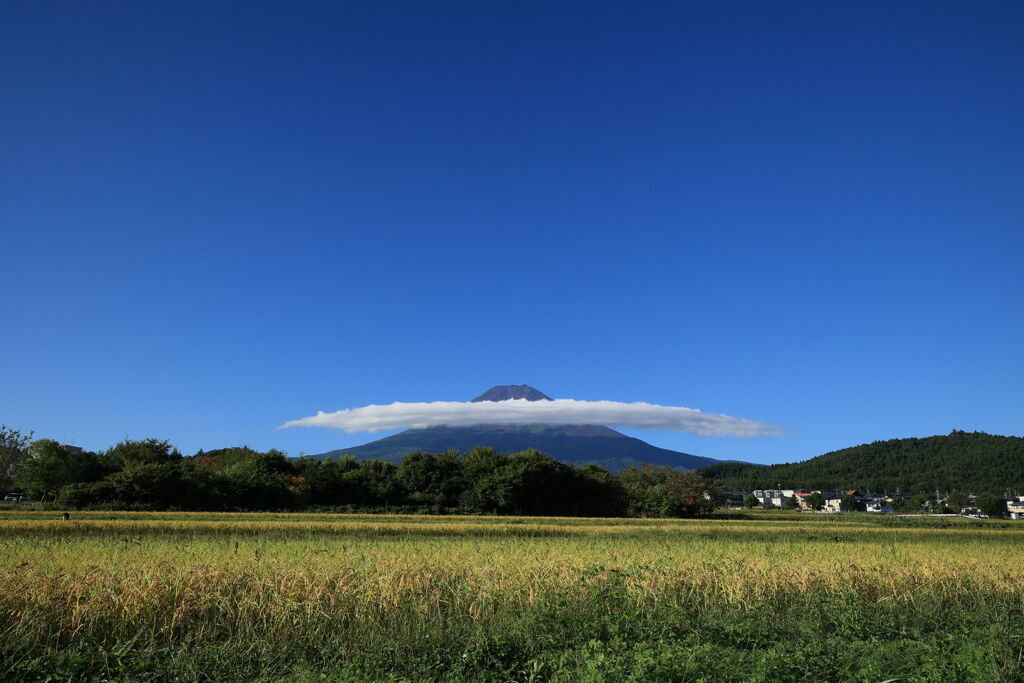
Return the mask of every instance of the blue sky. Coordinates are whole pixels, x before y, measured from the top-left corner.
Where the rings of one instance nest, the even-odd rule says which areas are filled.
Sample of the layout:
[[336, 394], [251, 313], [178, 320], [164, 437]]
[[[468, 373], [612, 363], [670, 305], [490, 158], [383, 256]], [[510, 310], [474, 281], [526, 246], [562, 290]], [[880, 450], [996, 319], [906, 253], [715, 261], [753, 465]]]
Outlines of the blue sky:
[[666, 431], [628, 432], [661, 446], [713, 457], [780, 463], [875, 439], [973, 430], [1024, 435], [1024, 274], [1024, 6], [1016, 2], [779, 3], [92, 3], [6, 2], [0, 10], [0, 228], [3, 237], [0, 423], [96, 449], [130, 436], [169, 438], [185, 452], [241, 444], [298, 454], [354, 445], [381, 436], [275, 426], [316, 412], [396, 401], [467, 400], [494, 384], [529, 383], [553, 397], [682, 405], [783, 426], [788, 436], [727, 440]]

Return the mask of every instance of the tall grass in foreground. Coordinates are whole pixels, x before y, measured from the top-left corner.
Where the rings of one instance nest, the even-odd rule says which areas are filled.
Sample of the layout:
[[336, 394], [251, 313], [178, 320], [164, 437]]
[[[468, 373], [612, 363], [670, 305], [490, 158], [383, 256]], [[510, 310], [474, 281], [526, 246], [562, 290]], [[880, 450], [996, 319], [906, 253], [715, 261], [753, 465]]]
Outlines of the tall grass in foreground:
[[103, 513], [62, 522], [16, 514], [0, 515], [0, 672], [5, 678], [245, 680], [261, 679], [714, 680], [1024, 680], [1024, 565], [1024, 526], [956, 525], [946, 528], [888, 527], [868, 518], [779, 520], [663, 521], [234, 515], [122, 515]]

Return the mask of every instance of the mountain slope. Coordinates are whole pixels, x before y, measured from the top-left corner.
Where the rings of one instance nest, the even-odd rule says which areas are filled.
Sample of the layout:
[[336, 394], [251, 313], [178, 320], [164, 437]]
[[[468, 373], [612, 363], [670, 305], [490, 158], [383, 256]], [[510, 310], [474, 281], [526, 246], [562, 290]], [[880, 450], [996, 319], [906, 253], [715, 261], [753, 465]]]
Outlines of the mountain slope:
[[321, 459], [332, 459], [345, 455], [352, 455], [359, 459], [382, 459], [397, 463], [408, 454], [419, 451], [436, 453], [451, 450], [466, 451], [478, 446], [490, 447], [501, 453], [521, 451], [530, 448], [535, 448], [558, 460], [573, 464], [594, 463], [617, 473], [631, 464], [646, 463], [692, 469], [720, 462], [716, 460], [655, 447], [641, 440], [627, 436], [606, 427], [591, 425], [481, 425], [469, 427], [452, 427], [442, 426], [409, 430], [360, 446], [332, 451], [315, 456]]
[[[467, 427], [438, 426], [421, 429], [411, 429], [364, 445], [331, 451], [313, 456], [319, 459], [332, 459], [345, 455], [352, 455], [359, 459], [380, 459], [398, 463], [408, 454], [419, 451], [436, 453], [450, 450], [467, 451], [478, 446], [490, 447], [501, 453], [514, 452], [535, 448], [558, 460], [578, 465], [586, 463], [598, 464], [614, 472], [641, 462], [687, 469], [693, 469], [721, 462], [713, 459], [660, 448], [601, 425], [478, 425]], [[494, 401], [524, 398], [528, 400], [552, 400], [529, 385], [505, 385], [493, 387], [473, 401]]]
[[821, 488], [839, 489], [854, 488], [869, 491], [905, 492], [959, 490], [1002, 493], [1007, 489], [1024, 491], [1024, 438], [955, 431], [949, 435], [879, 441], [827, 453], [802, 462], [765, 466], [731, 463], [722, 463], [703, 468], [701, 474], [721, 481], [729, 490], [748, 490], [777, 487], [810, 489]]

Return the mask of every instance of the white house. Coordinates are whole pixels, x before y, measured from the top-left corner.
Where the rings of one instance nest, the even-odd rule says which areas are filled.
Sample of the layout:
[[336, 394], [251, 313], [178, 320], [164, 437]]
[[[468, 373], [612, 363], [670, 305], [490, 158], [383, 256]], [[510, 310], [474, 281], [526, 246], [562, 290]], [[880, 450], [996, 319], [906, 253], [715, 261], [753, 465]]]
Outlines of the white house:
[[868, 500], [865, 504], [865, 509], [867, 512], [890, 513], [894, 511], [894, 510], [885, 498], [875, 498], [877, 499]]
[[761, 505], [770, 504], [780, 508], [784, 506], [785, 500], [794, 496], [795, 490], [785, 490], [778, 489], [774, 490], [754, 490], [753, 494], [758, 500]]

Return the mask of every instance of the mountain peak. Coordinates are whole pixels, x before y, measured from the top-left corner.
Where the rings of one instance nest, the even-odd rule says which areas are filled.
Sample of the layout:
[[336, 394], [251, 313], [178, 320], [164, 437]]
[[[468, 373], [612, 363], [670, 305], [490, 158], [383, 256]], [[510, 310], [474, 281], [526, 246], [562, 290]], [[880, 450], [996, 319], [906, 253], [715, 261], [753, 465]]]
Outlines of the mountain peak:
[[502, 401], [512, 399], [524, 399], [532, 401], [543, 400], [552, 400], [552, 399], [536, 389], [526, 384], [520, 385], [501, 385], [495, 386], [473, 399], [472, 402], [493, 401]]

